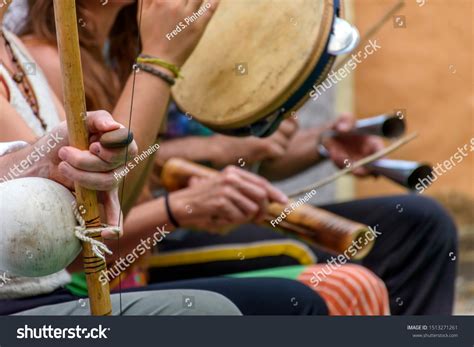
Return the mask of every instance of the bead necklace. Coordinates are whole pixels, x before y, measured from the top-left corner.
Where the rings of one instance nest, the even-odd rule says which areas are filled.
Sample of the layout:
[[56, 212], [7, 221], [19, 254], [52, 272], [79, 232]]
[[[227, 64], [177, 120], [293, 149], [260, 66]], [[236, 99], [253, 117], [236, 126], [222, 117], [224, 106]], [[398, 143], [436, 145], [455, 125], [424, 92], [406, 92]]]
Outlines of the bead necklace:
[[16, 72], [10, 71], [5, 63], [0, 59], [0, 61], [10, 73], [12, 78], [17, 85], [19, 89], [29, 105], [34, 115], [38, 119], [44, 131], [47, 127], [45, 122], [41, 117], [39, 113], [39, 106], [34, 92], [26, 73], [25, 72], [23, 67], [18, 60], [12, 48], [10, 43], [7, 39], [2, 29], [0, 29], [0, 35], [3, 39], [6, 48], [9, 55], [10, 55], [11, 61], [15, 67]]

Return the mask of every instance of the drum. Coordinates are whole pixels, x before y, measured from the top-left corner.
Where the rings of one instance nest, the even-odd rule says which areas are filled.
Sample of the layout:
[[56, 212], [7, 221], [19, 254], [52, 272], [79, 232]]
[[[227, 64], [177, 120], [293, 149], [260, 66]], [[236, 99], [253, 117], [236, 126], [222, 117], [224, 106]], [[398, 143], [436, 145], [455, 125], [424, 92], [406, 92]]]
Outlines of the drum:
[[172, 91], [175, 102], [182, 111], [215, 131], [235, 136], [267, 136], [277, 128], [282, 120], [298, 108], [307, 100], [310, 90], [326, 78], [337, 54], [346, 53], [354, 48], [359, 39], [357, 30], [339, 17], [339, 0], [258, 0], [246, 1], [222, 0], [203, 37], [193, 53], [182, 68], [184, 78], [179, 80]]

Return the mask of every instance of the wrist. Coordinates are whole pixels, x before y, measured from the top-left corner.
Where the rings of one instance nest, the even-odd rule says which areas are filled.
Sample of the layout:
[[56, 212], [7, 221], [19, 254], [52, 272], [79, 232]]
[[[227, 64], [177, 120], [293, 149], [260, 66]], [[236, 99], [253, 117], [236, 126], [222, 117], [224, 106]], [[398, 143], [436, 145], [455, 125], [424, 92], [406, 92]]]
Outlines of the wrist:
[[140, 53], [140, 55], [146, 55], [156, 57], [175, 65], [180, 68], [183, 64], [174, 55], [169, 53], [165, 50], [158, 48], [157, 50], [156, 48], [148, 49], [144, 48]]
[[178, 211], [176, 204], [171, 204], [170, 194], [166, 193], [164, 197], [164, 201], [166, 214], [168, 222], [176, 228], [180, 228], [182, 226], [176, 213], [176, 211]]
[[214, 135], [213, 137], [215, 142], [214, 145], [208, 147], [207, 151], [210, 151], [210, 156], [213, 168], [218, 169], [225, 167], [227, 163], [226, 158], [228, 158], [228, 155], [230, 148], [227, 148], [227, 144], [225, 136], [219, 135]]
[[316, 153], [317, 157], [316, 160], [317, 162], [322, 161], [328, 159], [330, 159], [330, 154], [328, 149], [324, 140], [326, 139], [325, 132], [323, 131], [315, 131], [316, 145]]
[[[42, 147], [37, 144], [27, 146], [19, 152], [19, 159], [22, 158], [22, 159], [18, 161], [21, 174], [20, 177], [38, 177], [50, 179], [54, 179], [51, 174], [52, 170], [54, 166], [50, 158], [46, 156], [38, 154], [38, 149]], [[29, 164], [31, 159], [34, 155], [39, 159], [35, 161], [33, 165]], [[23, 166], [23, 163], [28, 163], [28, 165]]]
[[161, 66], [155, 65], [148, 63], [140, 63], [140, 64], [148, 66], [165, 74], [171, 76], [169, 77], [173, 77], [173, 74], [169, 71], [171, 70], [165, 69], [167, 68]]

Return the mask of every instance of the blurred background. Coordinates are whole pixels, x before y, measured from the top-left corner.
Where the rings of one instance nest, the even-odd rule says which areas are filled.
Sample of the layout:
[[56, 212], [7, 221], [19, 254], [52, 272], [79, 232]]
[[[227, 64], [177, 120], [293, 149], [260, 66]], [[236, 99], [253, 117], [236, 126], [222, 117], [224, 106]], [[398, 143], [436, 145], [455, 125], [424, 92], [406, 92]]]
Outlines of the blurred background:
[[[354, 111], [359, 116], [375, 114], [379, 112], [401, 109], [405, 110], [409, 131], [419, 131], [420, 137], [393, 155], [403, 159], [425, 161], [435, 165], [448, 159], [474, 136], [474, 110], [473, 51], [474, 33], [473, 28], [474, 2], [470, 0], [414, 0], [405, 2], [405, 6], [377, 33], [382, 49], [356, 70], [354, 88]], [[464, 160], [442, 176], [424, 193], [437, 199], [452, 213], [459, 227], [460, 249], [459, 260], [456, 314], [474, 313], [474, 152], [470, 152]], [[356, 26], [363, 32], [393, 5], [395, 1], [353, 0]], [[400, 188], [387, 182], [359, 181], [355, 184], [354, 195], [358, 197], [401, 192]]]

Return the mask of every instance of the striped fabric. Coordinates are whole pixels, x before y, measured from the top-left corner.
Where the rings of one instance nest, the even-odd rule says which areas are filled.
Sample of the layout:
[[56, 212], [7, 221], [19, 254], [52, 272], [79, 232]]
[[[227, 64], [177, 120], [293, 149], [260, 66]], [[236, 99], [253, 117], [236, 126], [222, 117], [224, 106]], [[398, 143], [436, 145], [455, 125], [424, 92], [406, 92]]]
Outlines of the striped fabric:
[[315, 290], [318, 294], [322, 296], [328, 306], [330, 315], [336, 316], [359, 315], [390, 315], [388, 293], [384, 283], [374, 274], [369, 270], [361, 266], [353, 264], [346, 264], [334, 269], [329, 268], [327, 264], [317, 264], [305, 267], [304, 271], [298, 276], [298, 280]]

